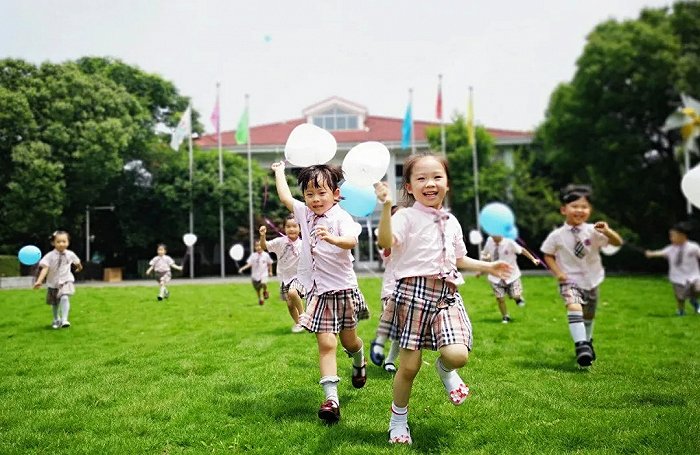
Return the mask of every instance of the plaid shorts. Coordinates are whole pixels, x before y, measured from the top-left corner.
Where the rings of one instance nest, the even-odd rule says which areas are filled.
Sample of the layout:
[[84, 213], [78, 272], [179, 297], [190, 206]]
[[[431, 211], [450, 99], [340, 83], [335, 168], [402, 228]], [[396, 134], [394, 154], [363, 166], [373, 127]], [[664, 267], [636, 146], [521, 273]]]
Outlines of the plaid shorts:
[[595, 310], [598, 300], [598, 287], [589, 290], [585, 290], [572, 283], [560, 283], [559, 288], [560, 294], [564, 301], [565, 305], [573, 304], [588, 305], [590, 310]]
[[58, 288], [47, 288], [46, 304], [51, 305], [58, 305], [62, 296], [67, 295], [69, 296], [75, 294], [75, 288], [73, 282], [66, 282]]
[[300, 315], [299, 324], [306, 329], [315, 333], [338, 333], [343, 330], [355, 328], [360, 320], [369, 318], [369, 311], [363, 296], [358, 287], [344, 290], [326, 292], [320, 295], [311, 293], [308, 299], [306, 311]]
[[286, 285], [282, 282], [280, 284], [280, 299], [286, 302], [288, 299], [288, 293], [290, 289], [296, 290], [300, 297], [304, 299], [306, 292], [304, 287], [297, 278], [295, 278]]
[[267, 277], [266, 277], [261, 280], [258, 280], [252, 279], [252, 284], [255, 290], [258, 291], [265, 285], [269, 282], [268, 281]]
[[493, 290], [494, 294], [497, 299], [502, 299], [507, 295], [513, 299], [522, 297], [522, 284], [520, 279], [517, 279], [508, 285], [503, 279], [498, 283], [489, 282]]
[[687, 299], [691, 299], [696, 298], [700, 296], [700, 280], [696, 280], [696, 281], [684, 284], [672, 283], [673, 288], [675, 297], [679, 302], [683, 302]]
[[157, 282], [162, 285], [167, 283], [171, 280], [172, 276], [171, 271], [167, 271], [165, 272], [155, 272], [155, 277]]
[[387, 330], [390, 339], [399, 341], [399, 347], [411, 350], [429, 349], [436, 350], [446, 345], [463, 344], [471, 351], [472, 345], [472, 327], [461, 297], [453, 285], [446, 283], [442, 280], [425, 277], [408, 277], [398, 281], [392, 298], [388, 301], [381, 318], [379, 330]]

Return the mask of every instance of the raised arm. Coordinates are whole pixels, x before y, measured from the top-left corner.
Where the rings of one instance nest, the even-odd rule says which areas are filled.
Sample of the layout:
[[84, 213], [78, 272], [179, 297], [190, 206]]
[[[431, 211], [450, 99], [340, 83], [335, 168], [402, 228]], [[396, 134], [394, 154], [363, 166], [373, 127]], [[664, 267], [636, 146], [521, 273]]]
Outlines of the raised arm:
[[276, 189], [280, 200], [290, 212], [293, 212], [294, 199], [289, 188], [284, 171], [285, 169], [284, 161], [273, 163], [271, 167], [275, 174]]
[[594, 224], [594, 228], [599, 232], [606, 236], [610, 244], [614, 246], [622, 246], [623, 241], [620, 235], [615, 231], [609, 227], [607, 223], [603, 221], [599, 221]]
[[259, 240], [261, 247], [264, 251], [268, 251], [266, 240], [266, 226], [262, 225], [259, 228]]
[[382, 205], [382, 210], [378, 227], [377, 243], [380, 248], [388, 249], [393, 247], [393, 236], [391, 226], [391, 213], [392, 201], [386, 182], [379, 182], [374, 185], [377, 198]]

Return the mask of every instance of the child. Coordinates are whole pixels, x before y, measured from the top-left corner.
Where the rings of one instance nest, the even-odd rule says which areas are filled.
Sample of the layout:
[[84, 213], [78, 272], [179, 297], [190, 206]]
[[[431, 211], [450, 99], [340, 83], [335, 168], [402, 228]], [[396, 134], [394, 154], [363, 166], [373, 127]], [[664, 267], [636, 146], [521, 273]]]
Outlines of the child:
[[299, 316], [303, 311], [302, 299], [306, 293], [304, 288], [297, 278], [297, 270], [302, 243], [299, 236], [300, 228], [293, 214], [289, 214], [285, 220], [284, 226], [285, 236], [278, 237], [268, 242], [266, 240], [266, 228], [263, 224], [259, 229], [261, 249], [275, 253], [277, 257], [277, 273], [280, 279], [280, 298], [287, 303], [289, 313], [295, 323], [291, 330], [295, 333], [299, 333], [304, 330], [299, 324]]
[[71, 326], [69, 319], [70, 302], [69, 297], [75, 293], [74, 283], [75, 279], [71, 271], [71, 265], [75, 265], [76, 273], [83, 269], [80, 260], [75, 253], [67, 249], [71, 239], [66, 231], [58, 230], [51, 235], [50, 240], [54, 249], [42, 257], [39, 263], [41, 270], [33, 287], [36, 289], [40, 288], [45, 278], [47, 285], [46, 303], [51, 305], [53, 314], [52, 329], [67, 328]]
[[390, 216], [391, 202], [386, 184], [376, 184], [377, 196], [383, 207], [378, 230], [378, 245], [383, 248], [391, 248], [396, 285], [393, 296], [382, 315], [382, 324], [390, 324], [389, 338], [400, 341], [399, 367], [394, 380], [392, 411], [389, 427], [389, 443], [412, 444], [407, 416], [409, 400], [414, 380], [423, 363], [421, 349], [439, 350], [440, 356], [436, 362], [436, 369], [451, 402], [456, 405], [462, 404], [469, 394], [469, 390], [455, 370], [466, 364], [472, 343], [471, 325], [457, 287], [464, 282], [458, 268], [507, 276], [510, 266], [501, 261], [490, 263], [467, 258], [461, 226], [457, 220], [442, 207], [449, 185], [449, 172], [444, 158], [427, 154], [409, 156], [404, 163], [403, 186], [406, 199], [414, 204]]
[[150, 268], [145, 272], [148, 276], [155, 270], [155, 276], [160, 286], [159, 293], [156, 300], [161, 301], [169, 296], [169, 292], [165, 285], [172, 279], [171, 268], [181, 271], [183, 269], [182, 266], [177, 265], [171, 257], [167, 255], [167, 248], [165, 244], [162, 243], [157, 245], [157, 255], [149, 262]]
[[565, 218], [565, 224], [551, 232], [541, 246], [545, 262], [559, 282], [559, 290], [566, 306], [570, 333], [575, 345], [577, 363], [581, 366], [587, 367], [596, 359], [592, 337], [593, 325], [598, 299], [598, 286], [602, 283], [605, 274], [600, 255], [600, 248], [610, 244], [619, 247], [622, 243], [622, 238], [603, 221], [592, 224], [587, 223], [591, 213], [591, 192], [589, 187], [569, 185], [562, 191], [560, 212]]
[[[263, 305], [265, 300], [269, 299], [269, 294], [267, 288], [268, 277], [272, 275], [272, 260], [269, 254], [263, 250], [260, 240], [254, 243], [255, 252], [250, 255], [245, 265], [239, 269], [239, 273], [242, 273], [249, 268], [251, 268], [251, 276], [252, 284], [257, 294], [258, 301], [259, 305]], [[263, 291], [261, 297], [261, 290]]]
[[366, 363], [364, 358], [363, 343], [356, 333], [358, 319], [368, 319], [369, 313], [364, 298], [360, 292], [353, 268], [352, 248], [356, 246], [361, 228], [338, 204], [340, 193], [338, 183], [342, 178], [342, 171], [337, 167], [326, 165], [315, 165], [301, 169], [297, 181], [301, 188], [305, 203], [294, 199], [287, 184], [283, 161], [272, 165], [275, 175], [277, 191], [281, 201], [295, 216], [301, 227], [302, 246], [298, 270], [298, 277], [307, 292], [307, 309], [299, 318], [301, 326], [317, 335], [321, 381], [326, 397], [318, 412], [319, 418], [332, 425], [340, 419], [340, 411], [337, 387], [339, 380], [336, 361], [337, 333], [346, 352], [352, 359], [352, 385], [356, 388], [362, 388], [366, 382]]
[[[370, 358], [375, 365], [382, 366], [383, 362], [385, 371], [392, 373], [396, 372], [395, 360], [398, 356], [400, 346], [397, 340], [392, 340], [389, 353], [385, 360], [384, 351], [384, 345], [389, 335], [390, 327], [388, 324], [382, 324], [380, 319], [380, 323], [377, 329], [375, 338], [371, 343]], [[384, 270], [381, 295], [382, 309], [386, 308], [388, 302], [392, 297], [396, 281], [393, 272], [391, 257], [391, 248], [380, 249], [380, 253], [384, 266]], [[395, 205], [391, 207], [391, 216], [398, 210], [398, 206]]]
[[689, 299], [696, 313], [700, 313], [700, 306], [697, 299], [700, 294], [700, 268], [697, 263], [700, 258], [700, 246], [695, 242], [687, 240], [692, 228], [687, 223], [681, 222], [676, 224], [670, 229], [669, 236], [671, 244], [662, 249], [653, 251], [649, 250], [645, 251], [645, 257], [651, 258], [665, 257], [669, 263], [669, 280], [672, 284], [677, 303], [677, 315], [681, 316], [685, 315], [685, 300]]
[[522, 254], [537, 266], [539, 262], [528, 250], [523, 248], [513, 240], [499, 236], [489, 236], [482, 251], [482, 259], [495, 261], [502, 260], [510, 265], [512, 272], [507, 280], [501, 279], [492, 275], [487, 276], [495, 295], [502, 318], [502, 321], [505, 325], [511, 321], [505, 302], [505, 296], [507, 295], [516, 302], [517, 306], [522, 307], [526, 304], [522, 297], [522, 284], [520, 279], [521, 273], [517, 263], [516, 255]]

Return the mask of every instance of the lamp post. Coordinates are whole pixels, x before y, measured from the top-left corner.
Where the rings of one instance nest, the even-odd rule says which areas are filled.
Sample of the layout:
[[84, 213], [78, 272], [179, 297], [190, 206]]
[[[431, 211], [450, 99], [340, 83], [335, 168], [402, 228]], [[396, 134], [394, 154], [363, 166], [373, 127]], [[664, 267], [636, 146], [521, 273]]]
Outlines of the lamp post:
[[85, 249], [86, 253], [86, 259], [85, 257], [86, 262], [90, 262], [91, 255], [90, 254], [90, 241], [91, 243], [90, 234], [90, 210], [105, 210], [114, 211], [114, 205], [106, 206], [98, 206], [92, 207], [88, 205], [86, 207], [86, 227], [85, 231], [86, 237], [85, 239], [86, 245]]

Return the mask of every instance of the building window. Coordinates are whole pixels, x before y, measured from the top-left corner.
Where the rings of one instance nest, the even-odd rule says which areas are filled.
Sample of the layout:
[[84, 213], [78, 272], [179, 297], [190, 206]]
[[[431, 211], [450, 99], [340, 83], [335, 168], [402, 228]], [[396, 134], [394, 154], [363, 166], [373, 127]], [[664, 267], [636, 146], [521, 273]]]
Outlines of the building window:
[[357, 114], [334, 107], [313, 116], [313, 124], [327, 130], [354, 130], [358, 129], [359, 120]]

